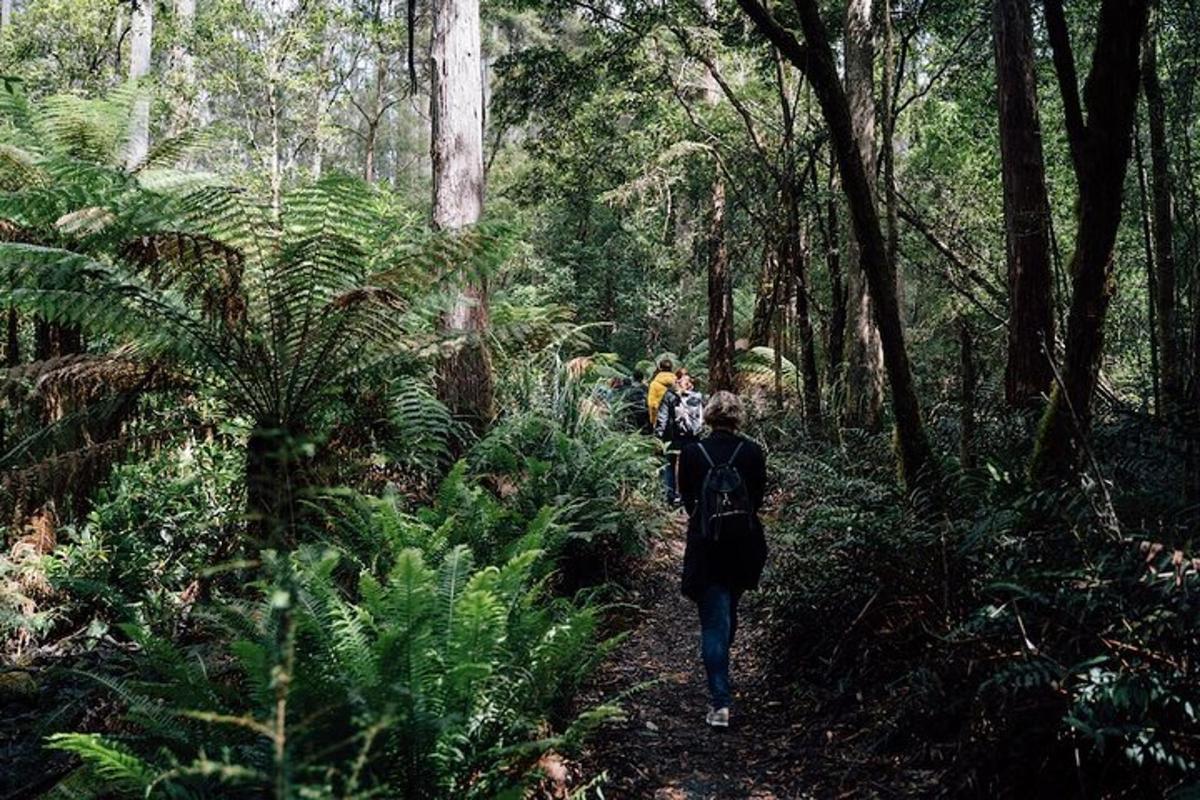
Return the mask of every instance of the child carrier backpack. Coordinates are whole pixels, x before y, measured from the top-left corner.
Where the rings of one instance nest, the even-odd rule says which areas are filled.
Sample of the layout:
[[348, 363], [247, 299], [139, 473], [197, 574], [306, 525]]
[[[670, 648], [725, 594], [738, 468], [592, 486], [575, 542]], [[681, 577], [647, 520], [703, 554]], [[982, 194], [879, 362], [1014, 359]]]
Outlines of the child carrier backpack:
[[739, 442], [728, 460], [719, 465], [714, 462], [703, 443], [699, 443], [700, 450], [710, 467], [703, 483], [700, 501], [701, 532], [704, 540], [713, 542], [733, 540], [747, 535], [750, 531], [753, 517], [748, 490], [739, 471], [733, 464], [744, 442]]

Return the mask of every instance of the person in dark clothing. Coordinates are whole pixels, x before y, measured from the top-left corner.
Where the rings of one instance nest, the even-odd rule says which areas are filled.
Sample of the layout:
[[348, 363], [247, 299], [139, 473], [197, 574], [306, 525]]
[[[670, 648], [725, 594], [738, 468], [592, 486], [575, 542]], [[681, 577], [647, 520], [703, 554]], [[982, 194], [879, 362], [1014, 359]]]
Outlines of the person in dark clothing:
[[[721, 391], [714, 394], [705, 408], [705, 420], [713, 431], [707, 438], [682, 450], [679, 459], [678, 486], [689, 517], [681, 587], [684, 594], [698, 604], [701, 627], [701, 652], [706, 672], [712, 707], [705, 720], [712, 727], [728, 727], [732, 701], [729, 654], [736, 633], [738, 603], [744, 591], [757, 588], [767, 556], [765, 537], [759, 514], [765, 492], [766, 464], [764, 452], [758, 444], [738, 433], [744, 414], [740, 400], [730, 392]], [[749, 523], [744, 534], [711, 540], [705, 536], [702, 503], [709, 472], [728, 464], [734, 468], [743, 483], [750, 507]]]
[[647, 401], [647, 387], [645, 383], [645, 374], [639, 369], [635, 369], [632, 374], [632, 379], [625, 382], [620, 393], [620, 398], [623, 405], [623, 424], [626, 429], [648, 434], [652, 432], [646, 407]]

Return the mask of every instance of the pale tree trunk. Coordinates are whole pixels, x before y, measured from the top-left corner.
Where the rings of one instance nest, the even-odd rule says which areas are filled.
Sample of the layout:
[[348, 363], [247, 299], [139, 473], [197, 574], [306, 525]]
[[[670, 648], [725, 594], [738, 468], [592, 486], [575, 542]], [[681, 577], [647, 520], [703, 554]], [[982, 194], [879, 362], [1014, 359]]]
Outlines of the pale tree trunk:
[[1139, 48], [1147, 18], [1149, 0], [1103, 0], [1091, 68], [1081, 104], [1072, 54], [1060, 0], [1046, 0], [1047, 27], [1064, 101], [1067, 130], [1079, 188], [1079, 209], [1075, 250], [1071, 263], [1072, 290], [1061, 385], [1056, 385], [1043, 419], [1031, 467], [1031, 477], [1038, 483], [1051, 484], [1076, 474], [1090, 429], [1093, 402], [1103, 355], [1105, 317], [1114, 288], [1113, 274], [1114, 247], [1122, 212], [1123, 187], [1131, 152], [1131, 135], [1137, 103], [1139, 76]]
[[828, 34], [816, 0], [795, 0], [807, 44], [803, 47], [787, 29], [783, 28], [757, 0], [737, 0], [761, 32], [807, 77], [821, 108], [835, 154], [852, 219], [853, 230], [861, 252], [860, 262], [873, 299], [874, 320], [878, 329], [891, 390], [891, 407], [895, 420], [902, 480], [908, 490], [922, 489], [923, 500], [937, 502], [941, 492], [938, 464], [928, 441], [913, 378], [896, 296], [895, 277], [887, 262], [887, 248], [872, 188], [871, 161], [864, 158], [856, 136], [850, 102], [840, 83]]
[[1029, 0], [995, 0], [992, 17], [997, 81], [1009, 300], [1008, 348], [1005, 377], [1006, 401], [1013, 408], [1029, 408], [1038, 404], [1053, 386], [1053, 369], [1048, 353], [1052, 353], [1055, 339], [1055, 320], [1048, 203], [1038, 107]]
[[[848, 321], [850, 333], [847, 380], [846, 422], [874, 430], [880, 426], [883, 395], [882, 347], [878, 328], [874, 319], [872, 296], [868, 289], [860, 237], [852, 227], [848, 243]], [[868, 178], [873, 177], [876, 160], [875, 133], [874, 59], [872, 15], [872, 0], [849, 0], [846, 11], [844, 50], [845, 75], [845, 95], [848, 103], [853, 134], [860, 158], [868, 170]], [[871, 202], [875, 203], [874, 180], [869, 183]]]
[[[144, 80], [150, 71], [153, 24], [153, 0], [135, 0], [132, 19], [129, 76], [129, 80], [136, 83]], [[149, 150], [150, 99], [144, 87], [140, 87], [133, 108], [125, 160], [126, 168], [132, 169], [142, 162]]]
[[0, 0], [0, 31], [8, 30], [11, 24], [13, 5], [13, 0]]
[[311, 173], [314, 180], [318, 180], [322, 176], [323, 170], [324, 143], [321, 129], [325, 113], [325, 100], [324, 93], [326, 72], [328, 68], [328, 52], [323, 33], [316, 68], [317, 74], [313, 97], [312, 139], [313, 143], [311, 165]]
[[196, 0], [175, 0], [174, 9], [177, 37], [172, 47], [171, 56], [172, 68], [180, 97], [171, 121], [171, 130], [173, 134], [179, 134], [195, 121], [202, 103], [202, 99], [198, 92], [194, 57], [191, 50], [191, 40], [194, 33], [196, 10]]
[[364, 178], [368, 183], [375, 182], [377, 167], [378, 134], [382, 124], [384, 112], [384, 89], [387, 76], [387, 64], [381, 45], [376, 55], [375, 68], [374, 87], [371, 100], [370, 116], [367, 120], [367, 130], [365, 140], [365, 153]]
[[1177, 283], [1173, 241], [1174, 223], [1173, 190], [1169, 150], [1166, 134], [1166, 106], [1158, 75], [1156, 37], [1153, 29], [1147, 33], [1142, 66], [1143, 89], [1147, 104], [1151, 167], [1151, 184], [1153, 200], [1153, 231], [1155, 266], [1155, 293], [1156, 329], [1163, 407], [1158, 411], [1168, 419], [1175, 418], [1184, 407], [1184, 385], [1177, 331], [1176, 288]]
[[[433, 180], [433, 225], [440, 230], [455, 231], [479, 222], [482, 214], [484, 195], [482, 71], [479, 0], [434, 0], [432, 7], [431, 59], [431, 148]], [[461, 345], [439, 365], [439, 398], [455, 413], [480, 428], [492, 419], [494, 388], [490, 357], [485, 339], [488, 322], [486, 290], [482, 280], [464, 274], [453, 307], [443, 320], [444, 331], [461, 339]]]

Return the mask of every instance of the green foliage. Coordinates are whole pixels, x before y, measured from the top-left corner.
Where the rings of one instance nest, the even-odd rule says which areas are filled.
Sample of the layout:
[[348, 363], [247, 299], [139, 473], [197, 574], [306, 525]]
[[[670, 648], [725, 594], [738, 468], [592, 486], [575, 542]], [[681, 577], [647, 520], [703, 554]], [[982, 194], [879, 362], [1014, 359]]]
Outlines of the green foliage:
[[[1122, 481], [1109, 486], [1125, 532], [1116, 536], [1102, 512], [1102, 493], [1032, 492], [1013, 476], [1025, 453], [1007, 440], [1000, 414], [985, 424], [997, 434], [986, 446], [987, 471], [957, 476], [958, 493], [950, 514], [936, 521], [909, 513], [888, 472], [885, 438], [851, 439], [838, 448], [811, 439], [789, 440], [786, 425], [775, 436], [800, 448], [780, 456], [775, 466], [784, 495], [768, 583], [770, 613], [782, 657], [800, 659], [807, 680], [826, 687], [835, 706], [861, 694], [881, 735], [896, 751], [957, 752], [964, 761], [945, 779], [989, 794], [1022, 786], [1034, 791], [1087, 792], [1137, 785], [1161, 793], [1186, 785], [1197, 770], [1198, 706], [1193, 665], [1196, 573], [1191, 541], [1178, 523], [1188, 518], [1178, 496], [1154, 491], [1166, 456], [1142, 460], [1138, 454], [1154, 436], [1127, 420], [1102, 424], [1097, 437], [1107, 443], [1099, 462], [1105, 472], [1121, 471]], [[1024, 427], [1009, 421], [1007, 436], [1025, 438]], [[1077, 760], [1088, 777], [1081, 778], [1074, 773]]]
[[261, 583], [255, 603], [217, 608], [203, 615], [212, 643], [182, 650], [138, 628], [127, 629], [141, 649], [120, 675], [105, 679], [127, 707], [127, 734], [66, 734], [53, 737], [50, 746], [76, 753], [99, 784], [117, 796], [226, 796], [340, 797], [489, 798], [522, 785], [540, 753], [566, 745], [612, 710], [597, 709], [559, 734], [548, 734], [547, 713], [570, 693], [598, 656], [595, 609], [545, 599], [529, 575], [541, 552], [526, 549], [500, 565], [476, 568], [470, 550], [459, 545], [446, 551], [435, 569], [416, 547], [392, 551], [386, 571], [346, 571], [336, 553], [305, 550], [289, 558], [272, 557], [274, 579]]

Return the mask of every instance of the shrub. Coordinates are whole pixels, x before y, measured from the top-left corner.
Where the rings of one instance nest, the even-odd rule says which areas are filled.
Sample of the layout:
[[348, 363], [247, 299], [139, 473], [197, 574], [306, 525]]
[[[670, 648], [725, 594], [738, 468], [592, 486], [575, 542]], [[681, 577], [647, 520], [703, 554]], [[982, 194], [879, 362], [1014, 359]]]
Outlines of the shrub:
[[204, 616], [205, 644], [182, 648], [132, 625], [125, 629], [140, 649], [120, 676], [98, 678], [120, 698], [127, 712], [118, 734], [56, 734], [49, 744], [80, 756], [92, 788], [118, 796], [327, 797], [485, 798], [518, 796], [540, 754], [570, 742], [613, 710], [594, 709], [555, 735], [548, 717], [604, 650], [596, 641], [596, 609], [545, 598], [530, 572], [542, 553], [531, 546], [499, 566], [476, 567], [468, 547], [449, 548], [434, 569], [419, 548], [395, 550], [386, 571], [353, 570], [335, 552], [304, 549], [287, 558], [264, 553], [272, 579], [260, 583], [254, 603], [223, 606]]

